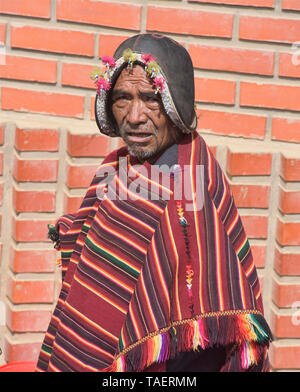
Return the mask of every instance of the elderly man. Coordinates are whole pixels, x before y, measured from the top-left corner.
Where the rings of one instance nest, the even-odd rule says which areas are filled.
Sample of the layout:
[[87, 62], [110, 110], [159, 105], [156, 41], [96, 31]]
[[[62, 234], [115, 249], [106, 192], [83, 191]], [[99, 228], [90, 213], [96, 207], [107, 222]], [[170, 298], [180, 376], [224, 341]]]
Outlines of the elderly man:
[[62, 216], [48, 232], [61, 254], [63, 282], [61, 292], [42, 346], [37, 366], [38, 371], [118, 371], [122, 372], [155, 371], [269, 371], [267, 350], [272, 336], [264, 317], [260, 288], [248, 241], [224, 174], [200, 135], [196, 132], [197, 120], [194, 108], [194, 81], [193, 66], [189, 55], [183, 47], [169, 38], [156, 34], [141, 34], [123, 42], [112, 57], [102, 56], [102, 67], [95, 69], [92, 76], [97, 88], [95, 111], [97, 124], [101, 132], [112, 137], [120, 136], [127, 146], [108, 154], [97, 172], [77, 214]]

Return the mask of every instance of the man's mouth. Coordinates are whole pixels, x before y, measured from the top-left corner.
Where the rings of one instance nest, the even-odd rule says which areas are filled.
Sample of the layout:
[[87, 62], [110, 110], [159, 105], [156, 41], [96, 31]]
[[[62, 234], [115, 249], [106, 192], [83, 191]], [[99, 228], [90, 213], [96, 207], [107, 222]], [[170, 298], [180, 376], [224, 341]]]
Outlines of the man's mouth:
[[141, 132], [137, 133], [131, 132], [127, 132], [126, 137], [129, 142], [134, 143], [145, 143], [149, 141], [150, 141], [153, 136], [153, 134], [151, 133], [143, 133]]

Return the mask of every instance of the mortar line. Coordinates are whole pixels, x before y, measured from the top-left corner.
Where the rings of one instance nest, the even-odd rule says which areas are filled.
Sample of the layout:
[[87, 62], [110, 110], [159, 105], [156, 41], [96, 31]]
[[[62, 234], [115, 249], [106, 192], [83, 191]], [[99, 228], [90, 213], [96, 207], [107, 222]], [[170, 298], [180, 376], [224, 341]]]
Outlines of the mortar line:
[[266, 259], [264, 272], [263, 293], [263, 297], [265, 312], [266, 319], [270, 321], [271, 314], [272, 300], [272, 286], [274, 263], [274, 258], [276, 238], [276, 232], [278, 211], [279, 189], [280, 158], [280, 154], [281, 153], [277, 152], [273, 154], [272, 160], [271, 179], [271, 184], [269, 204], [269, 208], [268, 231], [266, 247]]
[[146, 33], [147, 18], [148, 4], [149, 3], [148, 0], [147, 0], [143, 2], [141, 13], [141, 20], [140, 33]]
[[49, 22], [56, 22], [56, 0], [51, 0], [50, 11], [50, 18]]

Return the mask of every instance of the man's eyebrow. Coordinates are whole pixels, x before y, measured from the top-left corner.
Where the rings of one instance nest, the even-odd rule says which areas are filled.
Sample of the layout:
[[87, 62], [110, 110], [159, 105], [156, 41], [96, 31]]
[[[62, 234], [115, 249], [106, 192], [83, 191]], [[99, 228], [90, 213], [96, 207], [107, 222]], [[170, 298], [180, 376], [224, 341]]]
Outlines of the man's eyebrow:
[[113, 90], [112, 94], [112, 98], [113, 97], [120, 95], [124, 95], [124, 94], [126, 95], [127, 94], [124, 90], [118, 89], [117, 90]]
[[140, 95], [142, 96], [151, 97], [149, 98], [156, 97], [158, 96], [156, 95], [154, 89], [153, 91], [149, 90], [150, 91], [140, 91]]

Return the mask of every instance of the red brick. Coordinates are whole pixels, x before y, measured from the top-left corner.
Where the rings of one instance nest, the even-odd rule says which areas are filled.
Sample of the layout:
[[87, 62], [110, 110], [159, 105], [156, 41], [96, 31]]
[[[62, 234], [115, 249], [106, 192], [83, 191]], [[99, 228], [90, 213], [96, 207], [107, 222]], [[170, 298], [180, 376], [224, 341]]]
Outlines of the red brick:
[[300, 245], [300, 238], [299, 234], [300, 230], [300, 222], [284, 222], [280, 220], [278, 220], [277, 225], [277, 229], [276, 238], [278, 242], [281, 246], [285, 246]]
[[77, 87], [90, 88], [96, 90], [94, 83], [90, 77], [90, 73], [92, 72], [93, 66], [89, 65], [62, 63], [62, 72], [61, 81], [62, 85], [67, 86], [73, 86]]
[[57, 256], [55, 249], [16, 249], [12, 247], [10, 250], [10, 268], [16, 273], [35, 273], [54, 272], [55, 268], [55, 263]]
[[274, 264], [274, 268], [279, 275], [289, 275], [287, 276], [299, 275], [300, 277], [300, 254], [294, 253], [281, 253], [276, 247], [275, 251]]
[[37, 190], [21, 190], [13, 188], [13, 207], [17, 213], [26, 212], [55, 212], [55, 207], [56, 195], [55, 191]]
[[250, 238], [267, 238], [268, 228], [268, 217], [266, 216], [242, 215], [241, 218], [243, 224], [245, 229], [246, 235]]
[[76, 196], [70, 195], [65, 193], [64, 198], [64, 213], [67, 214], [73, 213], [77, 211], [79, 208], [83, 200], [83, 196]]
[[279, 58], [279, 76], [287, 77], [300, 78], [299, 55], [299, 46], [297, 46], [293, 52], [295, 53], [280, 53]]
[[[300, 322], [300, 311], [294, 310], [294, 312], [298, 312], [298, 314], [284, 315], [278, 314], [273, 311], [271, 313], [271, 318], [270, 327], [274, 336], [278, 339], [279, 338], [300, 338], [300, 330], [299, 326]], [[299, 324], [298, 322], [299, 319]]]
[[49, 52], [94, 57], [94, 48], [95, 34], [72, 30], [52, 29], [30, 26], [13, 26], [11, 28], [11, 47]]
[[20, 159], [15, 155], [14, 162], [13, 171], [13, 175], [16, 180], [20, 182], [54, 182], [57, 180], [58, 170], [58, 159]]
[[277, 281], [273, 279], [272, 293], [272, 297], [275, 304], [279, 307], [291, 307], [294, 303], [299, 301], [300, 303], [300, 283], [284, 283]]
[[266, 123], [266, 117], [245, 114], [224, 112], [209, 110], [197, 110], [198, 122], [198, 130], [201, 134], [202, 131], [223, 135], [240, 137], [241, 136], [249, 138], [263, 139], [265, 135]]
[[233, 193], [234, 199], [236, 204], [238, 208], [246, 207], [251, 208], [268, 208], [269, 202], [270, 186], [263, 185], [241, 184], [231, 184], [230, 187]]
[[16, 310], [8, 306], [6, 315], [7, 325], [9, 329], [13, 332], [42, 332], [46, 331], [49, 324], [50, 319], [51, 315], [51, 310], [33, 310], [29, 309], [23, 310]]
[[30, 303], [51, 303], [54, 299], [54, 280], [31, 280], [33, 281], [25, 280], [16, 280], [10, 277], [9, 277], [7, 281], [7, 294], [10, 299], [13, 303], [21, 304]]
[[4, 44], [6, 41], [6, 23], [0, 23], [0, 43]]
[[189, 52], [193, 61], [194, 67], [202, 69], [253, 74], [269, 75], [273, 75], [274, 61], [274, 53], [270, 51], [249, 50], [236, 48], [203, 46], [205, 45], [189, 45]]
[[50, 19], [50, 14], [51, 0], [39, 0], [38, 3], [31, 0], [1, 0], [0, 7], [0, 13], [4, 14], [8, 14], [26, 16]]
[[56, 61], [45, 60], [30, 58], [27, 57], [6, 55], [5, 60], [5, 64], [0, 64], [0, 72], [1, 78], [9, 79], [22, 80], [37, 82], [56, 83]]
[[206, 102], [224, 104], [233, 105], [235, 101], [235, 95], [236, 83], [231, 81], [223, 80], [212, 79], [200, 78], [195, 78], [195, 101]]
[[300, 3], [296, 0], [282, 0], [282, 9], [285, 10], [300, 10]]
[[68, 165], [66, 169], [67, 171], [67, 186], [70, 188], [86, 188], [90, 185], [92, 180], [95, 175], [99, 165], [83, 165], [79, 166], [75, 165]]
[[53, 93], [49, 92], [35, 91], [12, 88], [6, 88], [2, 87], [2, 110], [10, 110], [24, 112], [29, 112], [53, 115], [57, 116], [72, 117], [82, 119], [84, 115], [84, 97], [68, 94]]
[[5, 358], [7, 362], [15, 362], [32, 361], [37, 362], [41, 346], [41, 341], [31, 341], [27, 342], [13, 341], [8, 340], [6, 336], [5, 341]]
[[130, 37], [128, 36], [123, 36], [125, 35], [120, 36], [110, 35], [103, 35], [101, 34], [99, 38], [99, 57], [101, 57], [105, 55], [112, 56], [119, 45], [124, 41]]
[[245, 16], [240, 16], [239, 25], [239, 38], [249, 40], [265, 41], [278, 42], [293, 43], [300, 40], [300, 20], [290, 19], [279, 19], [265, 17]]
[[249, 175], [271, 175], [272, 155], [268, 153], [259, 153], [233, 152], [228, 149], [227, 156], [227, 172], [233, 176], [238, 175], [242, 176]]
[[289, 142], [300, 142], [300, 121], [296, 119], [292, 119], [280, 118], [273, 117], [272, 122], [272, 138], [273, 140], [277, 140]]
[[16, 242], [51, 242], [47, 237], [48, 233], [48, 229], [47, 225], [54, 222], [51, 220], [33, 219], [33, 218], [24, 220], [26, 219], [21, 220], [13, 218], [12, 221], [12, 236]]
[[110, 151], [110, 145], [111, 139], [105, 136], [98, 133], [96, 134], [73, 134], [69, 132], [68, 135], [68, 141], [67, 150], [70, 155], [76, 157], [97, 157], [106, 156]]
[[265, 266], [266, 250], [266, 246], [264, 245], [251, 245], [251, 249], [253, 257], [254, 265], [255, 263], [256, 268], [264, 268]]
[[282, 178], [286, 181], [300, 181], [300, 159], [284, 157], [286, 156], [282, 155], [281, 155], [281, 167], [280, 174]]
[[194, 2], [218, 4], [231, 5], [249, 6], [252, 7], [259, 7], [274, 8], [274, 1], [276, 0], [187, 0], [192, 3]]
[[147, 23], [147, 30], [152, 31], [165, 32], [181, 34], [189, 34], [199, 36], [219, 37], [230, 38], [232, 37], [233, 20], [233, 15], [220, 13], [206, 12], [195, 10], [156, 7], [152, 6], [148, 6]]
[[54, 129], [24, 129], [16, 128], [15, 142], [15, 146], [17, 150], [22, 151], [58, 151], [59, 147], [59, 132]]
[[279, 206], [279, 208], [283, 214], [299, 214], [300, 212], [300, 191], [286, 191], [282, 189], [280, 189]]
[[123, 4], [117, 3], [88, 0], [60, 0], [56, 6], [56, 20], [71, 21], [78, 23], [84, 23], [102, 26], [114, 27], [131, 30], [139, 30], [141, 22], [141, 7], [136, 5]]
[[287, 86], [272, 84], [263, 84], [257, 83], [241, 82], [240, 87], [240, 106], [249, 106], [258, 107], [279, 109], [295, 111], [300, 111], [300, 87], [296, 86]]
[[276, 369], [299, 369], [300, 348], [299, 344], [281, 346], [277, 342], [273, 342], [270, 348], [269, 354], [271, 366]]

